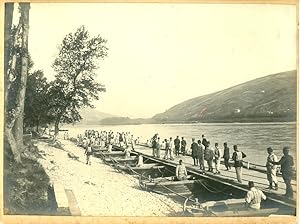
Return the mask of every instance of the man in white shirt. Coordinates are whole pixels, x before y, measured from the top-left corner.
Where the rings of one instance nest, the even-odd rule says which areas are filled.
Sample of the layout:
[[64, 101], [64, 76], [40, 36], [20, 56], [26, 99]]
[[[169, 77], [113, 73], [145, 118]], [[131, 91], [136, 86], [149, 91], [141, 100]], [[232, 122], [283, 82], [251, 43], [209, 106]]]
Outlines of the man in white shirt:
[[179, 163], [176, 168], [176, 174], [177, 180], [186, 180], [187, 178], [187, 171], [182, 161], [183, 160], [179, 160]]
[[249, 208], [252, 209], [259, 210], [261, 206], [261, 200], [266, 200], [266, 195], [260, 190], [254, 187], [254, 183], [253, 181], [249, 181], [248, 184], [250, 190], [247, 193], [245, 200]]
[[267, 178], [269, 182], [269, 189], [273, 189], [272, 186], [273, 182], [274, 184], [274, 189], [277, 190], [278, 190], [277, 170], [277, 165], [274, 164], [274, 162], [278, 162], [277, 156], [274, 153], [272, 148], [270, 147], [267, 148], [268, 155], [266, 163], [267, 171]]

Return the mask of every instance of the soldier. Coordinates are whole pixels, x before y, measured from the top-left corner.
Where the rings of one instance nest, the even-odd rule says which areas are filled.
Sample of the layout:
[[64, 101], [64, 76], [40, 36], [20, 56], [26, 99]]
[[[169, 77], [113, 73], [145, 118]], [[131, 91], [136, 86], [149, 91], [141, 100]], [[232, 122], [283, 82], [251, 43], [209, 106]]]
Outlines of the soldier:
[[266, 200], [266, 197], [264, 193], [260, 190], [254, 187], [254, 183], [253, 181], [249, 181], [248, 183], [249, 191], [247, 193], [245, 200], [247, 204], [250, 209], [259, 210], [261, 206], [261, 200]]
[[176, 168], [176, 176], [178, 180], [186, 180], [187, 178], [187, 171], [185, 167], [182, 163], [182, 160], [179, 160], [179, 163]]
[[174, 138], [175, 153], [175, 156], [179, 156], [180, 142], [179, 136], [177, 136], [175, 140]]
[[185, 137], [182, 137], [181, 144], [181, 152], [184, 157], [186, 153], [186, 144], [187, 144], [185, 139], [183, 138]]
[[232, 158], [234, 161], [234, 165], [236, 172], [237, 179], [239, 183], [242, 183], [242, 172], [243, 162], [243, 158], [247, 157], [246, 156], [244, 153], [239, 151], [236, 144], [235, 146], [234, 144], [233, 149], [234, 147], [234, 152]]
[[220, 174], [220, 163], [221, 155], [220, 150], [218, 146], [218, 143], [215, 143], [214, 155], [215, 161], [216, 173], [219, 174]]
[[277, 174], [277, 166], [271, 162], [277, 162], [277, 156], [273, 153], [273, 149], [270, 147], [267, 148], [268, 155], [266, 163], [267, 171], [267, 178], [269, 182], [269, 189], [272, 189], [272, 185], [274, 181], [274, 189], [277, 190], [278, 190], [278, 182], [276, 174]]
[[208, 170], [209, 172], [213, 172], [213, 166], [214, 152], [212, 148], [210, 147], [210, 143], [208, 140], [207, 145], [204, 151], [204, 158], [207, 162], [208, 166]]
[[191, 146], [192, 152], [192, 157], [194, 161], [194, 166], [197, 166], [198, 164], [198, 156], [197, 158], [198, 145], [195, 141], [195, 138], [192, 138], [192, 142]]
[[226, 141], [224, 144], [224, 152], [223, 156], [224, 160], [224, 164], [226, 168], [227, 172], [230, 168], [231, 170], [231, 167], [229, 163], [230, 155], [229, 146], [228, 148]]
[[288, 198], [293, 198], [293, 191], [291, 183], [292, 178], [293, 174], [293, 165], [294, 167], [293, 157], [289, 155], [289, 147], [284, 147], [283, 150], [283, 154], [284, 154], [281, 159], [277, 162], [274, 162], [270, 161], [270, 163], [277, 165], [281, 165], [281, 171], [283, 179], [286, 185], [286, 192], [284, 196]]

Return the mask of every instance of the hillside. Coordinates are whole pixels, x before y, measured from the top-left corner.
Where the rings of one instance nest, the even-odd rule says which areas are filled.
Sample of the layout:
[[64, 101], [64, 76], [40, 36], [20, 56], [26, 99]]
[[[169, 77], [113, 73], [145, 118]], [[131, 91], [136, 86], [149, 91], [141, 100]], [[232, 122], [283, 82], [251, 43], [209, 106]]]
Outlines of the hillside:
[[163, 113], [155, 115], [153, 118], [156, 122], [240, 122], [257, 122], [280, 121], [296, 121], [297, 101], [297, 76], [296, 71], [289, 71], [263, 77], [220, 91], [210, 94], [194, 98], [181, 103], [174, 106]]
[[101, 124], [101, 120], [111, 117], [115, 117], [117, 116], [106, 113], [101, 112], [96, 109], [87, 108], [80, 110], [80, 114], [82, 118], [82, 120], [78, 123], [84, 125], [96, 124]]
[[128, 117], [109, 117], [102, 120], [101, 119], [101, 124], [108, 125], [129, 125], [146, 124], [154, 122], [150, 119], [146, 119], [142, 118], [132, 119]]

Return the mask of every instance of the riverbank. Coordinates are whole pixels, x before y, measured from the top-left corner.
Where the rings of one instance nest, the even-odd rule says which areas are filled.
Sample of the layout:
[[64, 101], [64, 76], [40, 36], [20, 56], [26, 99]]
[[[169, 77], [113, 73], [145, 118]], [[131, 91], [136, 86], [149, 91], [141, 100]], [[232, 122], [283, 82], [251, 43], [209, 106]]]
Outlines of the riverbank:
[[[63, 185], [65, 189], [71, 189], [76, 197], [82, 216], [172, 216], [182, 212], [182, 205], [176, 203], [172, 200], [164, 196], [143, 191], [139, 189], [138, 180], [132, 176], [116, 172], [112, 167], [104, 164], [100, 159], [92, 158], [92, 165], [86, 165], [85, 162], [84, 150], [76, 146], [71, 142], [66, 140], [61, 140], [64, 149], [60, 149], [50, 146], [45, 142], [36, 143], [39, 149], [45, 151], [44, 159], [39, 160], [49, 177], [51, 182], [55, 182]], [[79, 157], [79, 161], [68, 158], [68, 151]]]
[[10, 155], [4, 152], [4, 179], [3, 183], [4, 197], [4, 215], [25, 215], [29, 214], [34, 215], [52, 215], [52, 209], [51, 204], [48, 199], [49, 179], [43, 168], [37, 160], [42, 157], [39, 153], [37, 147], [30, 143], [25, 145], [25, 149], [21, 155], [22, 162], [17, 164]]

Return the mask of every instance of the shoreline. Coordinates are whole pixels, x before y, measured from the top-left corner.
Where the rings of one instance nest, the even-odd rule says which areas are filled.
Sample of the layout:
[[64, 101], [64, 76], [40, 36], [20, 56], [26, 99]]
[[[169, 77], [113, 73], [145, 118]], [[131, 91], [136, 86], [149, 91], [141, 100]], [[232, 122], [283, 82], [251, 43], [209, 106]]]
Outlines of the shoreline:
[[206, 126], [213, 125], [259, 125], [263, 124], [266, 125], [276, 125], [285, 124], [296, 125], [297, 123], [297, 121], [281, 121], [275, 122], [272, 121], [268, 122], [180, 122], [160, 123], [149, 123], [129, 124], [83, 124], [79, 123], [81, 122], [74, 124], [64, 124], [62, 127], [66, 128], [64, 127], [84, 126], [125, 126], [144, 125], [208, 125]]
[[[45, 151], [45, 159], [39, 159], [39, 162], [42, 164], [52, 183], [59, 183], [63, 185], [65, 189], [71, 189], [74, 193], [81, 211], [82, 216], [174, 216], [182, 211], [182, 205], [165, 196], [151, 193], [139, 189], [138, 180], [130, 175], [120, 173], [111, 167], [105, 164], [99, 159], [92, 157], [92, 163], [90, 166], [85, 164], [84, 150], [76, 146], [71, 142], [67, 140], [60, 140], [64, 146], [63, 150], [50, 146], [44, 142], [37, 142], [38, 149]], [[66, 155], [69, 151], [80, 157], [79, 161], [73, 160]]]

